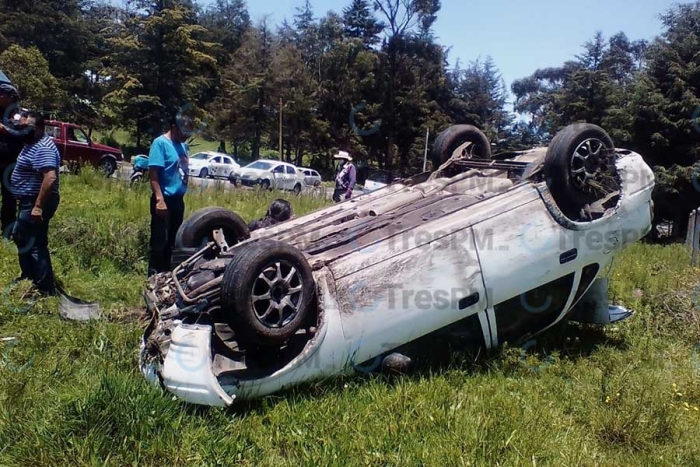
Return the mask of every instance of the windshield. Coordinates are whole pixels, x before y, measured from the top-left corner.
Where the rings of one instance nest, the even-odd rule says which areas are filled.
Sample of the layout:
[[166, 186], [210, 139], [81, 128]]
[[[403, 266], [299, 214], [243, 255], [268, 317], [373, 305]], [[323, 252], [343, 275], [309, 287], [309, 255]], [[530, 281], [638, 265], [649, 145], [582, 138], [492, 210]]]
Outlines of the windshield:
[[204, 160], [208, 159], [209, 155], [204, 153], [200, 153], [191, 157], [192, 160]]
[[262, 170], [269, 170], [273, 165], [272, 163], [261, 161], [257, 161], [251, 164], [250, 164], [246, 167], [247, 169]]

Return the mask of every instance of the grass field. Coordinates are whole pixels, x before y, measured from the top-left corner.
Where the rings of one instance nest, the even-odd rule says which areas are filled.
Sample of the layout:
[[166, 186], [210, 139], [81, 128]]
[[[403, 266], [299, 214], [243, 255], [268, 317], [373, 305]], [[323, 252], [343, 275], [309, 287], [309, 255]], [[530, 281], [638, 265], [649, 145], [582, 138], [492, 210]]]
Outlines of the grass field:
[[[619, 257], [610, 273], [612, 297], [639, 312], [630, 321], [604, 330], [570, 324], [545, 335], [526, 354], [517, 347], [486, 355], [466, 353], [446, 342], [427, 339], [418, 347], [435, 349], [417, 360], [418, 371], [406, 377], [360, 376], [321, 382], [226, 410], [187, 405], [145, 383], [137, 368], [137, 348], [143, 325], [137, 320], [145, 278], [148, 231], [148, 193], [145, 187], [133, 191], [84, 171], [81, 175], [62, 178], [62, 203], [50, 234], [56, 272], [72, 295], [102, 302], [107, 318], [87, 325], [60, 320], [55, 299], [34, 300], [23, 285], [8, 285], [19, 273], [13, 246], [0, 244], [0, 342], [0, 466], [119, 466], [134, 465], [279, 466], [318, 465], [387, 466], [700, 466], [700, 323], [698, 310], [700, 270], [688, 267], [689, 260], [682, 248], [636, 244]], [[188, 212], [203, 206], [220, 205], [234, 209], [247, 220], [261, 216], [274, 195], [268, 193], [207, 191], [187, 195]], [[319, 207], [321, 200], [289, 196], [297, 215]]]

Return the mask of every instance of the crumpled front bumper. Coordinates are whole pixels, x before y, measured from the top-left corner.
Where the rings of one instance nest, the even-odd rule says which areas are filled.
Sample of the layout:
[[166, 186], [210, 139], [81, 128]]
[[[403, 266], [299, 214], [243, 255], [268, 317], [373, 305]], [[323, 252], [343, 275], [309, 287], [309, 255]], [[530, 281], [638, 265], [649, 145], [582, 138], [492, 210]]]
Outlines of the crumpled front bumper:
[[152, 277], [149, 289], [144, 296], [146, 304], [152, 319], [141, 341], [139, 366], [142, 373], [149, 383], [162, 387], [175, 395], [179, 398], [192, 403], [225, 407], [231, 405], [235, 398], [226, 393], [219, 383], [213, 370], [211, 343], [213, 331], [212, 326], [182, 323], [179, 310], [176, 305], [167, 307], [159, 302], [155, 292], [156, 289], [163, 290], [165, 284], [170, 284], [172, 278], [166, 274]]
[[[176, 305], [160, 304], [154, 294], [146, 293], [146, 301], [153, 318], [145, 333], [140, 346], [140, 371], [149, 382], [170, 392], [183, 401], [198, 404], [223, 407], [229, 407], [234, 401], [265, 396], [300, 383], [334, 375], [350, 370], [350, 355], [342, 327], [338, 305], [334, 298], [328, 291], [327, 277], [322, 273], [316, 277], [321, 287], [321, 306], [324, 318], [315, 335], [301, 352], [285, 366], [271, 374], [250, 379], [239, 379], [227, 378], [222, 385], [217, 377], [212, 346], [212, 340], [216, 333], [212, 325], [191, 324], [183, 323], [180, 311]], [[165, 287], [163, 281], [154, 280], [155, 290], [162, 291]]]
[[172, 331], [169, 349], [163, 364], [159, 365], [156, 361], [146, 359], [146, 341], [142, 342], [141, 357], [141, 371], [149, 382], [156, 384], [161, 383], [163, 387], [179, 398], [191, 403], [224, 407], [230, 406], [236, 398], [227, 394], [220, 385], [213, 371], [213, 365], [211, 353], [211, 345], [212, 327], [207, 325], [195, 325], [181, 324]]

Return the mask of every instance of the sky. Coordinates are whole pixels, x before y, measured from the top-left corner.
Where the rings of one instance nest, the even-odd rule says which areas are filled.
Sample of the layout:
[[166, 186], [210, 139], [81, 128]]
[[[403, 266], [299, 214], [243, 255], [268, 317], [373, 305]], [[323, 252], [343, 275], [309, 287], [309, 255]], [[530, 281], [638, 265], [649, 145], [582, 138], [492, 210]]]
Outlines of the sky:
[[[597, 31], [602, 31], [606, 38], [623, 30], [631, 40], [652, 39], [663, 30], [659, 16], [679, 1], [673, 0], [442, 0], [442, 7], [434, 28], [439, 44], [450, 47], [449, 60], [452, 65], [458, 59], [464, 63], [491, 55], [500, 70], [508, 87], [514, 80], [531, 75], [537, 69], [561, 65], [581, 52], [583, 43], [592, 38]], [[286, 18], [291, 20], [296, 8], [304, 4], [304, 0], [247, 0], [252, 21], [257, 21], [268, 15], [276, 25]], [[340, 13], [351, 1], [347, 0], [312, 0], [315, 16], [320, 17], [330, 10]]]

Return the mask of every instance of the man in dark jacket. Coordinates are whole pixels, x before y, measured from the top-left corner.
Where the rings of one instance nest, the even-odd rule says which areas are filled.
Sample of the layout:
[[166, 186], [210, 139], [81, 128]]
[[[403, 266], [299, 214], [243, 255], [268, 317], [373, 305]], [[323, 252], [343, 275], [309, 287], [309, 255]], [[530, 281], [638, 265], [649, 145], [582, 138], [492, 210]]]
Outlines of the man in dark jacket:
[[23, 135], [14, 129], [14, 117], [18, 109], [17, 104], [19, 97], [17, 90], [0, 70], [0, 114], [2, 118], [0, 122], [0, 185], [1, 191], [0, 226], [3, 233], [7, 236], [16, 219], [17, 202], [9, 188], [12, 170], [23, 147], [24, 143]]

